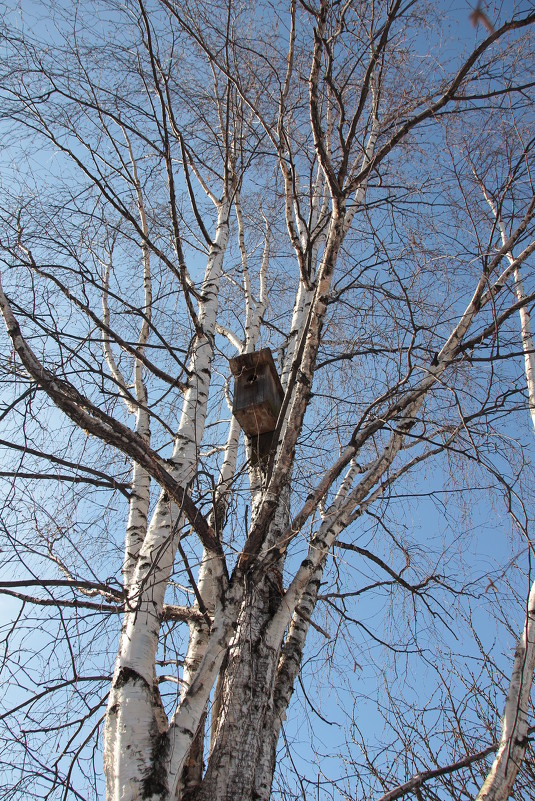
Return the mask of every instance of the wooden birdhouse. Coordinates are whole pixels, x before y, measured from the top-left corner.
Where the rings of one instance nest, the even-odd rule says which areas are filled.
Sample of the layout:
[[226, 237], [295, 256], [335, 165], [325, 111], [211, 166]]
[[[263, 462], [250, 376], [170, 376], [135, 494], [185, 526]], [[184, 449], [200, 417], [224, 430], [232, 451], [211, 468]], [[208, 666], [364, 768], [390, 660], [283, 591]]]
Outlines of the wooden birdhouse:
[[230, 369], [235, 379], [234, 384], [233, 413], [245, 433], [251, 437], [257, 438], [261, 435], [275, 431], [278, 415], [282, 404], [283, 392], [270, 349], [265, 348], [257, 352], [241, 355], [230, 360]]

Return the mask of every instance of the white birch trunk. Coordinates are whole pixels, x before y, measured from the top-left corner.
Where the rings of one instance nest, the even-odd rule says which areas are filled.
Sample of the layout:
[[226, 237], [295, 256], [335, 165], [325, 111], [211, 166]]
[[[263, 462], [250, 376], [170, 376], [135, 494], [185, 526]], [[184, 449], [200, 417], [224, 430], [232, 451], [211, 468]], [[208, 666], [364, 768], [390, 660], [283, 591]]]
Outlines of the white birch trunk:
[[[138, 557], [132, 580], [128, 601], [133, 611], [126, 612], [108, 707], [105, 730], [105, 767], [108, 801], [137, 801], [140, 797], [162, 799], [167, 797], [168, 779], [165, 766], [168, 748], [164, 735], [159, 694], [154, 682], [154, 665], [166, 586], [173, 567], [180, 525], [180, 511], [162, 494], [159, 500]], [[191, 377], [189, 381], [171, 463], [173, 476], [185, 487], [193, 476], [205, 422], [217, 310], [219, 282], [228, 235], [228, 206], [222, 203], [218, 210], [217, 231], [209, 257], [202, 292], [199, 319], [202, 332], [197, 335], [189, 367]]]
[[[529, 310], [526, 303], [519, 310], [521, 329], [522, 345], [524, 354], [525, 372], [528, 391], [530, 413], [533, 425], [535, 429], [535, 357], [534, 346], [531, 329], [531, 324]], [[517, 265], [514, 272], [514, 277], [515, 293], [519, 302], [524, 301], [526, 296], [524, 292], [520, 269]], [[514, 261], [511, 255], [511, 262]]]
[[276, 762], [276, 752], [280, 733], [293, 692], [295, 682], [300, 670], [304, 647], [317, 599], [318, 591], [324, 567], [324, 561], [311, 577], [297, 609], [293, 615], [287, 632], [276, 672], [272, 701], [266, 715], [260, 753], [257, 760], [254, 792], [256, 801], [269, 801], [271, 794], [271, 788]]
[[[517, 646], [502, 724], [500, 743], [493, 764], [477, 797], [477, 801], [505, 801], [511, 794], [516, 777], [524, 759], [527, 745], [528, 723], [527, 717], [535, 664], [535, 581], [531, 587], [528, 599], [524, 627]], [[519, 311], [526, 381], [528, 392], [529, 406], [532, 422], [535, 428], [535, 356], [528, 305], [522, 305]], [[514, 285], [516, 297], [519, 302], [526, 300], [519, 267], [516, 263], [512, 252], [508, 252], [507, 257], [510, 267], [514, 267]], [[482, 185], [485, 197], [493, 212], [500, 231], [503, 246], [507, 241], [507, 232], [494, 202]]]
[[[519, 310], [522, 345], [523, 350], [526, 381], [528, 392], [530, 413], [532, 421], [535, 428], [535, 355], [531, 327], [530, 312], [525, 302]], [[516, 297], [519, 303], [526, 300], [521, 274], [520, 267], [514, 257], [512, 251], [508, 251], [506, 256], [510, 266], [514, 271], [514, 288]], [[480, 184], [484, 195], [493, 213], [500, 232], [502, 246], [506, 245], [508, 238], [505, 226], [494, 201], [487, 191], [483, 184]]]
[[[226, 494], [235, 471], [240, 430], [237, 420], [233, 417], [231, 422], [215, 499], [214, 511], [211, 517], [211, 522], [218, 533], [226, 510]], [[210, 630], [207, 622], [198, 620], [190, 622], [190, 636], [183, 671], [181, 696], [182, 700], [192, 683], [210, 644]], [[204, 718], [200, 726], [200, 731], [192, 744], [190, 752], [177, 788], [177, 797], [188, 799], [193, 796], [202, 779], [204, 748]], [[198, 576], [197, 587], [207, 612], [214, 618], [216, 603], [216, 585], [219, 577], [214, 568], [213, 554], [204, 549]], [[217, 718], [217, 687], [213, 703], [212, 717]]]
[[259, 753], [265, 733], [266, 714], [270, 706], [278, 653], [264, 642], [263, 631], [271, 613], [270, 604], [272, 589], [267, 580], [249, 587], [242, 607], [237, 631], [229, 650], [229, 656], [222, 683], [222, 698], [217, 729], [206, 774], [196, 797], [196, 801], [242, 799], [252, 798]]
[[517, 646], [502, 725], [500, 744], [492, 767], [477, 797], [477, 801], [507, 801], [512, 791], [514, 782], [525, 756], [528, 739], [528, 715], [535, 660], [535, 583], [533, 583], [528, 599], [524, 629]]
[[[150, 500], [150, 478], [146, 470], [134, 463], [132, 482], [132, 494], [125, 540], [125, 560], [123, 570], [124, 588], [129, 591], [135, 567], [147, 530], [148, 516]], [[144, 353], [149, 337], [152, 314], [152, 287], [150, 251], [145, 241], [141, 243], [143, 265], [144, 315], [138, 340], [138, 352]], [[136, 414], [136, 431], [150, 444], [150, 419], [148, 409], [148, 394], [143, 375], [143, 364], [137, 357], [134, 364], [134, 385], [138, 406]], [[148, 238], [149, 231], [143, 196], [136, 163], [130, 142], [125, 132], [133, 173], [142, 233]]]
[[[245, 245], [245, 229], [238, 191], [234, 200], [238, 229], [246, 313], [245, 328], [245, 344], [241, 345], [237, 337], [229, 331], [220, 332], [237, 345], [241, 354], [253, 352], [259, 339], [261, 320], [267, 305], [266, 275], [269, 262], [269, 231], [266, 231], [265, 244], [259, 273], [260, 289], [258, 301], [254, 300], [251, 285], [248, 256]], [[240, 432], [238, 421], [232, 416], [222, 466], [216, 490], [215, 506], [211, 519], [212, 524], [218, 532], [226, 512], [226, 497], [235, 472]], [[210, 631], [206, 622], [193, 620], [190, 626], [190, 637], [184, 666], [181, 695], [183, 699], [193, 681], [210, 643]], [[202, 777], [204, 742], [204, 732], [200, 731], [194, 741], [178, 786], [178, 796], [186, 798], [193, 797]], [[204, 604], [210, 615], [214, 615], [217, 577], [214, 573], [213, 555], [205, 550], [203, 554], [198, 576], [197, 587]], [[218, 680], [212, 707], [212, 729], [214, 738], [220, 707], [222, 681]]]
[[[312, 546], [309, 558], [305, 561], [298, 585], [294, 584], [275, 609], [267, 610], [261, 606], [267, 602], [259, 577], [254, 590], [255, 600], [246, 600], [242, 609], [239, 628], [231, 648], [222, 691], [221, 711], [207, 773], [196, 800], [242, 798], [268, 799], [270, 795], [277, 741], [299, 667], [310, 618], [315, 605], [319, 583], [326, 555], [348, 516], [352, 513], [357, 499], [353, 493], [347, 505], [343, 504], [357, 469], [353, 465], [337, 499], [341, 514], [330, 516]], [[325, 310], [320, 305], [311, 321], [310, 310], [319, 293], [309, 290], [302, 281], [298, 291], [282, 378], [283, 388], [288, 387], [301, 335], [315, 339]], [[384, 455], [368, 472], [368, 481], [363, 480], [359, 488], [359, 497], [364, 498], [378, 476], [387, 470], [402, 444], [403, 436], [394, 436]], [[323, 259], [334, 261], [345, 231], [339, 224], [330, 229], [329, 247]], [[325, 298], [330, 282], [331, 272], [328, 265], [320, 282], [321, 294]], [[278, 665], [284, 633], [291, 617], [291, 622], [282, 657]], [[267, 537], [260, 552], [265, 553], [277, 538]], [[357, 204], [362, 201], [365, 189], [356, 200]], [[369, 154], [373, 151], [374, 141], [372, 137]], [[291, 615], [299, 603], [299, 611]]]
[[[194, 801], [242, 799], [257, 798], [257, 784], [264, 784], [269, 797], [272, 775], [268, 777], [263, 768], [265, 743], [266, 738], [277, 741], [278, 735], [273, 726], [273, 694], [281, 642], [275, 643], [265, 635], [269, 625], [282, 600], [281, 564], [266, 571], [259, 570], [247, 578], [238, 619], [238, 626], [228, 649], [228, 660], [221, 681], [220, 700], [217, 705], [218, 719], [214, 723], [213, 741], [208, 768]], [[282, 497], [267, 538], [269, 544], [277, 540], [288, 521], [288, 496], [286, 491]]]

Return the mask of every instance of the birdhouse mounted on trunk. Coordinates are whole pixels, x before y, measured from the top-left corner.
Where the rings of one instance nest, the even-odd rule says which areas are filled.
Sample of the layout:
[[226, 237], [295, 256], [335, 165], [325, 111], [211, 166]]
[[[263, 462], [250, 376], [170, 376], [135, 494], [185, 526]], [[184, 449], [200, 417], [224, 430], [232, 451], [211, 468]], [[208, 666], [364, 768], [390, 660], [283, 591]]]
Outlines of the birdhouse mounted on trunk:
[[270, 349], [265, 348], [259, 351], [241, 355], [230, 360], [230, 369], [235, 379], [234, 386], [233, 412], [245, 434], [254, 437], [273, 432], [276, 427], [278, 415], [282, 404], [283, 392]]

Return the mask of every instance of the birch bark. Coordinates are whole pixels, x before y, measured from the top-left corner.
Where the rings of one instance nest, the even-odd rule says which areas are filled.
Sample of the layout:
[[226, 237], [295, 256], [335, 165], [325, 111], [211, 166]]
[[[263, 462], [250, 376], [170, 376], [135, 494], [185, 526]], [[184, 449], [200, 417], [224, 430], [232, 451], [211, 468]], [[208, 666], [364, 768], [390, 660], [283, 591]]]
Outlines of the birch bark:
[[[103, 345], [106, 361], [121, 390], [128, 411], [136, 416], [134, 429], [146, 443], [150, 445], [150, 418], [148, 406], [148, 392], [143, 376], [143, 365], [140, 359], [144, 355], [149, 336], [152, 317], [152, 294], [151, 257], [148, 245], [149, 230], [142, 189], [139, 178], [136, 162], [129, 138], [123, 128], [123, 134], [127, 145], [132, 171], [132, 178], [135, 188], [141, 231], [144, 238], [141, 244], [141, 249], [143, 272], [143, 304], [144, 314], [139, 334], [134, 362], [134, 390], [137, 403], [133, 403], [126, 386], [126, 382], [119, 369], [113, 354], [109, 336], [105, 333], [103, 337]], [[131, 496], [125, 536], [125, 553], [123, 569], [123, 583], [126, 593], [129, 590], [138, 556], [147, 530], [148, 516], [150, 500], [150, 476], [142, 466], [134, 461], [131, 488]], [[103, 306], [103, 321], [106, 328], [110, 326], [110, 312], [108, 304], [109, 281], [112, 264], [111, 257], [105, 268], [105, 276], [102, 302]]]
[[535, 662], [535, 582], [531, 588], [527, 603], [525, 625], [515, 651], [515, 656], [502, 724], [502, 730], [499, 747], [492, 766], [477, 796], [477, 801], [507, 801], [512, 791], [514, 782], [525, 756], [528, 740], [528, 715]]
[[[299, 666], [310, 617], [314, 609], [322, 568], [316, 571], [317, 582], [311, 579], [301, 598], [302, 614], [294, 614], [285, 646], [285, 656], [280, 660], [285, 625], [280, 625], [273, 636], [273, 620], [281, 605], [282, 588], [280, 584], [284, 560], [283, 556], [266, 575], [257, 570], [248, 577], [236, 635], [231, 644], [217, 704], [218, 719], [213, 724], [213, 741], [208, 769], [195, 800], [232, 797], [268, 799], [270, 795], [276, 748], [283, 717], [289, 702]], [[310, 366], [303, 367], [303, 353], [298, 353], [298, 347], [307, 349], [319, 333], [325, 309], [322, 304], [313, 315], [312, 304], [327, 295], [332, 271], [342, 239], [349, 229], [355, 210], [365, 197], [365, 185], [357, 194], [346, 226], [331, 223], [330, 233], [326, 233], [324, 218], [327, 210], [327, 201], [320, 169], [311, 210], [311, 225], [324, 227], [317, 233], [312, 251], [311, 265], [315, 265], [323, 245], [328, 249], [322, 258], [319, 274], [324, 279], [314, 290], [302, 279], [299, 284], [281, 378], [282, 387], [292, 396], [289, 406], [293, 407], [300, 382], [295, 382], [295, 367], [300, 364], [303, 374], [312, 378], [315, 353], [310, 356]], [[279, 540], [288, 523], [289, 505], [282, 489], [278, 506], [269, 532], [261, 546], [261, 554], [265, 554]], [[347, 493], [356, 470], [352, 466], [337, 496], [338, 503]], [[373, 153], [376, 134], [373, 129], [364, 157], [366, 161]], [[296, 224], [301, 236], [301, 245], [306, 248], [298, 214]], [[242, 236], [240, 246], [245, 274], [246, 264]], [[291, 409], [285, 418], [295, 425], [295, 415]], [[279, 436], [284, 440], [286, 429], [284, 421]], [[289, 613], [286, 609], [280, 616], [287, 622]], [[308, 277], [315, 280], [315, 270]]]
[[[275, 678], [281, 646], [265, 636], [275, 611], [282, 602], [281, 563], [267, 571], [257, 570], [246, 577], [236, 630], [228, 649], [227, 663], [221, 681], [219, 715], [214, 728], [209, 764], [198, 793], [194, 797], [196, 801], [205, 801], [216, 798], [225, 801], [236, 798], [248, 799], [257, 797], [259, 783], [263, 785], [263, 796], [269, 797], [272, 778], [262, 771], [265, 739], [273, 740], [275, 730], [271, 724]], [[277, 540], [288, 519], [287, 496], [284, 492], [268, 537], [270, 543]]]
[[[477, 801], [505, 801], [511, 794], [516, 777], [524, 759], [528, 742], [528, 713], [535, 666], [535, 581], [531, 587], [527, 602], [524, 627], [517, 644], [510, 683], [506, 701], [499, 746], [493, 764], [477, 797]], [[525, 303], [519, 309], [521, 335], [530, 414], [535, 427], [535, 356], [529, 309]], [[520, 267], [514, 258], [512, 251], [506, 253], [510, 265], [514, 270], [514, 287], [517, 300], [521, 302], [526, 300], [521, 277]], [[504, 223], [492, 198], [482, 186], [485, 197], [493, 213], [500, 232], [502, 245], [506, 245], [508, 238]]]
[[[158, 799], [167, 797], [168, 778], [165, 763], [169, 749], [158, 689], [154, 681], [154, 666], [166, 585], [173, 566], [181, 524], [179, 508], [169, 504], [165, 493], [160, 496], [140, 552], [132, 579], [128, 602], [132, 611], [126, 612], [108, 706], [105, 729], [105, 767], [108, 801], [134, 801], [140, 797]], [[189, 366], [190, 376], [171, 462], [172, 475], [185, 487], [194, 474], [207, 411], [208, 392], [216, 322], [219, 284], [228, 235], [228, 203], [219, 205], [216, 233], [209, 257], [202, 287], [199, 317], [200, 331], [196, 337]]]
[[[241, 208], [240, 198], [238, 190], [233, 201], [237, 220], [246, 314], [245, 325], [245, 342], [241, 344], [237, 336], [228, 331], [223, 332], [231, 343], [237, 346], [240, 353], [249, 353], [254, 351], [259, 338], [261, 321], [267, 305], [266, 275], [269, 263], [269, 230], [266, 230], [265, 243], [259, 274], [259, 296], [256, 304], [253, 296], [249, 271], [249, 261], [245, 243], [245, 225]], [[218, 533], [221, 529], [226, 510], [228, 495], [236, 466], [240, 429], [236, 418], [232, 417], [222, 466], [217, 485], [214, 508], [210, 521]], [[182, 698], [192, 682], [207, 650], [210, 640], [210, 631], [206, 621], [192, 621], [190, 625], [190, 637], [184, 666]], [[176, 793], [184, 799], [194, 797], [202, 779], [204, 743], [204, 733], [201, 729], [195, 739]], [[215, 612], [217, 576], [213, 568], [213, 555], [204, 549], [197, 582], [198, 590], [209, 613], [213, 616]], [[224, 688], [221, 674], [217, 681], [212, 707], [212, 739], [215, 739]], [[251, 487], [256, 485], [256, 475], [250, 467], [252, 474]]]

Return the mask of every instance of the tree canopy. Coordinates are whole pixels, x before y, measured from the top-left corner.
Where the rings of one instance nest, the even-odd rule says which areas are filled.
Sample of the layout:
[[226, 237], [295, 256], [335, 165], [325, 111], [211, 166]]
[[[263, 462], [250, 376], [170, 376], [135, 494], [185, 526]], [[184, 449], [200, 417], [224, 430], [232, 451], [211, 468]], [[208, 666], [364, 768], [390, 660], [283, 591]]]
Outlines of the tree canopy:
[[[535, 595], [532, 570], [535, 371], [530, 315], [534, 299], [535, 195], [533, 186], [535, 13], [531, 2], [429, 3], [416, 0], [290, 0], [286, 3], [178, 0], [29, 3], [5, 12], [2, 24], [0, 225], [2, 338], [0, 571], [3, 697], [0, 703], [1, 798], [185, 801], [240, 799], [478, 799], [535, 798], [531, 741]], [[252, 400], [246, 423], [232, 412], [240, 381]]]

